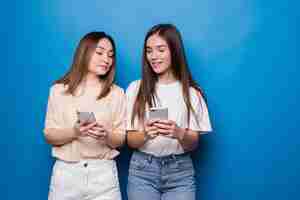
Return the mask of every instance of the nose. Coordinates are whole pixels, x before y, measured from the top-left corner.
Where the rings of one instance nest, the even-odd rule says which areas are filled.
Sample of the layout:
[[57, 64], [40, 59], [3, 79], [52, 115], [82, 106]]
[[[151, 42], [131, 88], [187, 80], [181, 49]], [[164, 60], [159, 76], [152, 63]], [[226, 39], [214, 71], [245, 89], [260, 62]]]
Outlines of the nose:
[[106, 63], [110, 62], [109, 61], [109, 56], [107, 54], [103, 54], [102, 60]]
[[150, 56], [151, 61], [152, 60], [154, 60], [158, 59], [158, 55], [157, 51], [153, 51]]

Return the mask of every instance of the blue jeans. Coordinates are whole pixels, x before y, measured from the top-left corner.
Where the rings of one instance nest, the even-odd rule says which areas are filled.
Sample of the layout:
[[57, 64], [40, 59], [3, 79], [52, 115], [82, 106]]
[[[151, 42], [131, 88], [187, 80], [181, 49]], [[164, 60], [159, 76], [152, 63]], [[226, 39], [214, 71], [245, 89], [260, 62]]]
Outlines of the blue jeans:
[[192, 160], [189, 154], [177, 155], [173, 155], [162, 157], [156, 157], [152, 155], [137, 151], [135, 151], [132, 156], [130, 163], [128, 180], [127, 191], [129, 200], [196, 200], [196, 192], [195, 173]]

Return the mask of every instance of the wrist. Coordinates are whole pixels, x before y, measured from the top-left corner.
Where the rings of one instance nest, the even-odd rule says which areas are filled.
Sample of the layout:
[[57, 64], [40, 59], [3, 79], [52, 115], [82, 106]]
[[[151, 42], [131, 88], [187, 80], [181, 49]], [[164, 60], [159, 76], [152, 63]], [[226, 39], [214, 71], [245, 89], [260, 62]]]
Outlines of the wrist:
[[105, 132], [105, 135], [103, 135], [103, 138], [102, 138], [108, 146], [112, 146], [112, 140], [110, 134], [110, 132]]
[[105, 130], [103, 137], [106, 141], [110, 141], [109, 138], [110, 140], [111, 132], [107, 131], [106, 131]]
[[143, 142], [146, 143], [150, 138], [150, 137], [145, 129], [143, 136], [144, 134], [144, 136], [143, 140], [144, 138]]
[[77, 139], [80, 135], [80, 124], [79, 123], [75, 123], [75, 125], [73, 127], [74, 134], [74, 138]]
[[187, 133], [188, 132], [188, 128], [179, 128], [178, 134], [177, 135], [177, 139], [180, 141], [182, 141]]

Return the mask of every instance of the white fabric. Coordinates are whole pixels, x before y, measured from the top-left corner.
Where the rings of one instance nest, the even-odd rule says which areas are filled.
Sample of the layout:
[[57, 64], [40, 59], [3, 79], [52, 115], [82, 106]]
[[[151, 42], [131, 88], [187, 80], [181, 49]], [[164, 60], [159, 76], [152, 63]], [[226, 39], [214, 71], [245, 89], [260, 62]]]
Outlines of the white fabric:
[[48, 200], [121, 200], [121, 195], [119, 187], [118, 175], [117, 170], [116, 164], [114, 160], [98, 160], [94, 159], [92, 160], [83, 160], [79, 162], [67, 162], [60, 160], [56, 160], [53, 169], [50, 186]]
[[[184, 128], [188, 128], [194, 131], [200, 132], [202, 134], [212, 131], [211, 125], [208, 112], [207, 106], [203, 98], [194, 88], [190, 88], [191, 103], [196, 113], [196, 117], [191, 111], [190, 118], [190, 122], [188, 125], [187, 116], [187, 111], [182, 92], [181, 82], [177, 81], [169, 84], [157, 84], [156, 88], [156, 92], [158, 97], [159, 106], [168, 108], [168, 114], [169, 120], [175, 121], [179, 127]], [[141, 148], [138, 150], [158, 156], [163, 156], [173, 154], [180, 154], [184, 152], [182, 147], [179, 142], [175, 139], [164, 136], [157, 136], [157, 137], [149, 141]], [[129, 86], [126, 91], [127, 105], [127, 130], [141, 130], [142, 126], [138, 122], [137, 117], [133, 126], [131, 124], [131, 119], [133, 107], [137, 94], [139, 89], [140, 81], [133, 81]], [[146, 111], [146, 119], [148, 115], [148, 108]]]

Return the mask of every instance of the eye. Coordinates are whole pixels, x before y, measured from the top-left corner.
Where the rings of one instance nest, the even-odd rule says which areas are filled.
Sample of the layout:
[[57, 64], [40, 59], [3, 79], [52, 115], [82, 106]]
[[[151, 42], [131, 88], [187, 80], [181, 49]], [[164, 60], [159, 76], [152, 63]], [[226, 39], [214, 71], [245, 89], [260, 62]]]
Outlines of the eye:
[[114, 57], [114, 53], [110, 52], [109, 51], [108, 56], [109, 58], [113, 58]]
[[152, 53], [152, 50], [150, 49], [146, 49], [146, 53], [148, 54]]
[[165, 48], [163, 47], [159, 48], [158, 47], [158, 51], [162, 53], [165, 52]]
[[96, 54], [101, 55], [103, 55], [103, 53], [99, 51], [96, 51]]

